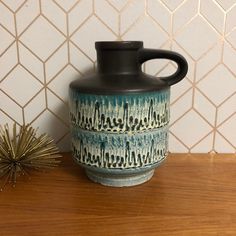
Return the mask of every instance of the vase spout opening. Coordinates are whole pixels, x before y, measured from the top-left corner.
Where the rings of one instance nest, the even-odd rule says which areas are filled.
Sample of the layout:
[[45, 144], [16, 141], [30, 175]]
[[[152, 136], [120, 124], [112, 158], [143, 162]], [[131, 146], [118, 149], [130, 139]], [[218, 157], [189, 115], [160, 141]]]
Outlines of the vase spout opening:
[[95, 46], [96, 50], [128, 50], [137, 50], [143, 47], [143, 42], [141, 41], [97, 41], [96, 43], [95, 41]]

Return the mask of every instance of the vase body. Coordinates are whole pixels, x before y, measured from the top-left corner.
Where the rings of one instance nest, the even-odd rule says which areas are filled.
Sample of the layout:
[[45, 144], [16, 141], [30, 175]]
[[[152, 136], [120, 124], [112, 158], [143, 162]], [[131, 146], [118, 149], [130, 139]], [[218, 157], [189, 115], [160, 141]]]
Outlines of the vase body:
[[[97, 42], [96, 45], [98, 61], [98, 69], [97, 73], [78, 80], [71, 83], [69, 92], [70, 116], [72, 139], [72, 150], [74, 159], [85, 168], [88, 177], [92, 180], [104, 185], [121, 187], [122, 186], [131, 186], [143, 183], [147, 181], [152, 177], [155, 168], [161, 164], [165, 159], [168, 153], [168, 126], [170, 114], [170, 86], [183, 78], [187, 72], [187, 63], [183, 57], [176, 53], [161, 50], [143, 49], [142, 42], [136, 41], [129, 41], [127, 42]], [[141, 64], [146, 61], [155, 58], [165, 58], [173, 60], [178, 64], [178, 68], [175, 74], [169, 77], [163, 78], [154, 78], [143, 73], [141, 69]]]

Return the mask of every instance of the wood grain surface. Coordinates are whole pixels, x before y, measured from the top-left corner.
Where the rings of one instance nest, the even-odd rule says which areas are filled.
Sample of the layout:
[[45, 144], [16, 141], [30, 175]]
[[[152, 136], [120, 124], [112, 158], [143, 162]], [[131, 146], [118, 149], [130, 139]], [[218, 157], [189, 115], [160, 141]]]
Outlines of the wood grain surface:
[[146, 235], [150, 236], [155, 235], [162, 236], [173, 235], [182, 236], [215, 235], [219, 236], [230, 235], [236, 235], [236, 156], [232, 154], [225, 155], [183, 154], [170, 154], [165, 163], [157, 169], [153, 178], [148, 182], [140, 186], [124, 188], [105, 187], [88, 180], [83, 170], [74, 163], [69, 154], [64, 154], [61, 165], [50, 172], [33, 174], [30, 180], [21, 178], [14, 189], [8, 185], [0, 195], [0, 235], [80, 235], [119, 235], [126, 236]]

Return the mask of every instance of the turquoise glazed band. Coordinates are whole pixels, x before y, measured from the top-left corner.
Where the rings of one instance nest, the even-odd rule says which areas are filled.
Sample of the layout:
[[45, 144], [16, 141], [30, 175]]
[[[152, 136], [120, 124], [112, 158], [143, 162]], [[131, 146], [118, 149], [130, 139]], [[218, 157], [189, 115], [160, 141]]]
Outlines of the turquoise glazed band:
[[94, 181], [107, 185], [118, 186], [127, 186], [139, 184], [146, 181], [152, 177], [153, 169], [161, 163], [165, 158], [168, 152], [168, 134], [169, 112], [170, 88], [156, 92], [148, 92], [140, 94], [112, 95], [105, 95], [83, 94], [70, 88], [70, 113], [72, 136], [72, 149], [74, 159], [80, 164], [85, 167], [88, 177]]
[[166, 127], [163, 127], [150, 132], [145, 132], [137, 133], [134, 135], [127, 133], [120, 134], [106, 133], [102, 133], [82, 130], [74, 128], [72, 135], [72, 148], [77, 161], [82, 164], [83, 164], [100, 168], [121, 169], [140, 168], [150, 166], [163, 160], [167, 151], [167, 142], [168, 138], [167, 136], [168, 132]]

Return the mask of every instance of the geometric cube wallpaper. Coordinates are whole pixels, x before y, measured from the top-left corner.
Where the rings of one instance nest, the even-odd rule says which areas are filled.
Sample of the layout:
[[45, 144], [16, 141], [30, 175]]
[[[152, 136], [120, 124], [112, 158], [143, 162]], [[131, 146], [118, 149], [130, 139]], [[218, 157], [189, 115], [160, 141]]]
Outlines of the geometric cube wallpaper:
[[[39, 127], [39, 132], [46, 132], [54, 138], [61, 150], [66, 151], [70, 150], [70, 136], [68, 120], [68, 86], [70, 82], [96, 69], [96, 54], [94, 46], [94, 41], [109, 40], [142, 40], [146, 48], [160, 48], [176, 51], [185, 56], [189, 64], [189, 71], [186, 78], [171, 88], [170, 151], [186, 153], [207, 152], [236, 153], [236, 0], [65, 0], [0, 0], [0, 124], [15, 122], [19, 125], [29, 123], [35, 128]], [[176, 68], [175, 64], [167, 60], [151, 60], [144, 65], [143, 70], [147, 73], [158, 76], [168, 75], [174, 72]]]

